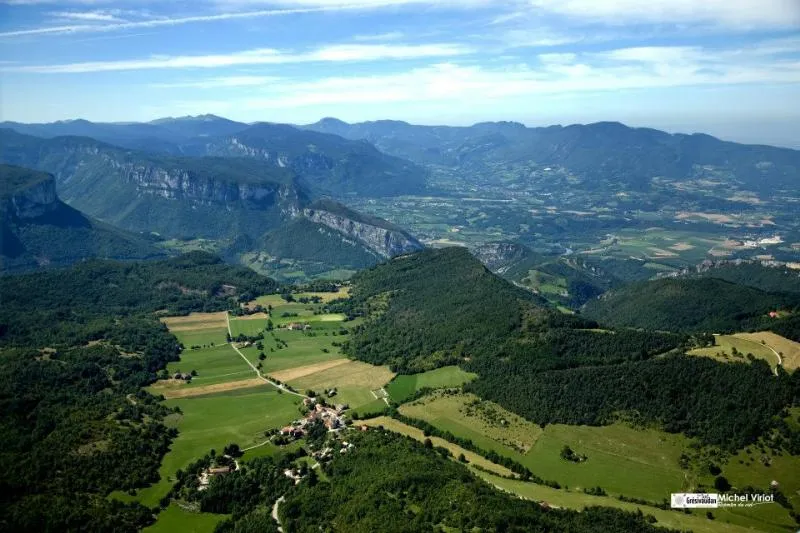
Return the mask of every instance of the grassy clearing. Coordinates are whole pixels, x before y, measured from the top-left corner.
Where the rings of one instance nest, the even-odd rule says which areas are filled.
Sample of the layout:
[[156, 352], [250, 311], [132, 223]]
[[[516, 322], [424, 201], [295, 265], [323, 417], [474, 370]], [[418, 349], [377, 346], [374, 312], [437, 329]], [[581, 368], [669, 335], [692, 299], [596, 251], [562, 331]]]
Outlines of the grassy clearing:
[[148, 506], [155, 506], [175, 482], [174, 475], [176, 471], [205, 454], [212, 448], [219, 450], [233, 441], [244, 448], [263, 442], [265, 430], [283, 426], [298, 417], [299, 398], [293, 395], [278, 393], [275, 388], [265, 384], [261, 386], [197, 397], [168, 400], [164, 403], [170, 407], [180, 407], [182, 415], [174, 417], [173, 423], [180, 432], [163, 461], [160, 470], [161, 479], [157, 484], [141, 490], [135, 498]]
[[734, 335], [735, 337], [755, 342], [766, 347], [771, 348], [780, 354], [783, 362], [782, 366], [787, 370], [794, 370], [800, 367], [800, 343], [791, 340], [766, 330], [765, 332], [747, 333], [738, 333]]
[[[429, 437], [434, 446], [447, 448], [456, 459], [462, 452], [470, 464], [474, 464], [503, 476], [507, 476], [512, 475], [511, 471], [499, 465], [492, 463], [483, 457], [437, 437]], [[383, 416], [360, 422], [361, 423], [373, 427], [377, 427], [381, 426], [388, 430], [408, 436], [422, 442], [426, 439], [422, 431], [414, 427], [406, 425], [399, 421], [389, 417]]]
[[416, 392], [424, 388], [439, 388], [458, 387], [474, 379], [476, 375], [472, 373], [465, 372], [456, 366], [448, 366], [418, 374], [408, 375], [399, 375], [385, 388], [393, 401], [400, 403], [412, 396]]
[[778, 362], [776, 354], [767, 346], [754, 339], [740, 336], [741, 334], [734, 335], [715, 335], [716, 345], [711, 347], [699, 348], [689, 351], [688, 354], [709, 357], [723, 362], [740, 361], [747, 361], [746, 354], [751, 353], [757, 358], [765, 360], [774, 368]]
[[500, 453], [499, 446], [507, 453], [518, 451], [524, 453], [531, 449], [543, 432], [541, 427], [524, 419], [492, 402], [480, 400], [477, 396], [470, 394], [455, 394], [435, 393], [400, 407], [400, 411], [403, 415], [424, 420], [456, 435], [471, 439], [475, 444], [484, 449], [490, 450], [494, 449]]
[[156, 523], [142, 531], [145, 533], [173, 533], [177, 531], [188, 533], [209, 533], [213, 532], [217, 524], [230, 516], [210, 513], [192, 512], [183, 509], [173, 503], [166, 509], [160, 512]]
[[267, 319], [247, 319], [230, 317], [230, 323], [231, 333], [234, 338], [241, 334], [246, 336], [253, 337], [264, 331], [267, 325]]
[[[654, 430], [638, 430], [619, 424], [601, 427], [550, 425], [544, 429], [503, 410], [490, 402], [480, 402], [477, 406], [469, 407], [477, 398], [469, 395], [437, 395], [416, 405], [402, 406], [401, 412], [424, 420], [457, 436], [470, 439], [482, 448], [494, 451], [521, 463], [541, 478], [558, 481], [562, 486], [577, 488], [602, 487], [611, 494], [628, 496], [658, 501], [684, 488], [685, 476], [678, 464], [679, 457], [689, 442], [687, 438]], [[587, 462], [575, 463], [561, 459], [560, 454], [563, 445], [569, 445], [575, 452], [589, 456]], [[507, 426], [501, 425], [502, 418], [507, 421]]]
[[246, 364], [230, 345], [224, 345], [193, 350], [184, 350], [181, 355], [181, 361], [168, 363], [167, 369], [170, 374], [180, 371], [185, 373], [195, 370], [197, 374], [190, 383], [181, 386], [186, 387], [198, 387], [232, 381], [238, 381], [253, 375], [252, 369]]
[[696, 533], [752, 533], [753, 529], [740, 525], [724, 522], [727, 518], [721, 510], [714, 510], [714, 515], [718, 518], [713, 521], [706, 518], [703, 513], [697, 512], [692, 515], [624, 502], [611, 497], [593, 496], [579, 492], [554, 489], [549, 487], [500, 477], [480, 471], [474, 470], [475, 474], [496, 487], [526, 499], [545, 502], [553, 506], [581, 510], [588, 506], [602, 506], [613, 507], [634, 512], [640, 510], [645, 514], [654, 516], [661, 527], [683, 530], [690, 530]]
[[228, 332], [227, 327], [223, 327], [183, 331], [176, 331], [170, 330], [176, 337], [181, 344], [188, 349], [194, 346], [199, 346], [203, 347], [223, 345], [227, 342], [226, 336]]
[[[171, 386], [163, 388], [157, 384], [152, 387], [153, 392], [160, 392], [166, 399], [181, 398], [186, 398], [196, 396], [200, 396], [241, 389], [250, 388], [266, 384], [262, 378], [250, 378], [239, 381], [233, 381], [202, 386], [188, 387], [179, 383], [175, 386]], [[170, 379], [170, 385], [174, 382]]]

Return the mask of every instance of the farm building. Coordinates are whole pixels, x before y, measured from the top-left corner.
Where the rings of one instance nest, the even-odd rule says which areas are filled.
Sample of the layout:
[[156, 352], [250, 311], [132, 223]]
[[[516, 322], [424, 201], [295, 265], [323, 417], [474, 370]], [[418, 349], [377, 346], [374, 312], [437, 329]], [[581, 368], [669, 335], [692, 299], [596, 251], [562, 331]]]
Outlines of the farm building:
[[288, 330], [307, 330], [312, 328], [309, 324], [293, 322], [294, 323], [290, 323], [286, 326]]

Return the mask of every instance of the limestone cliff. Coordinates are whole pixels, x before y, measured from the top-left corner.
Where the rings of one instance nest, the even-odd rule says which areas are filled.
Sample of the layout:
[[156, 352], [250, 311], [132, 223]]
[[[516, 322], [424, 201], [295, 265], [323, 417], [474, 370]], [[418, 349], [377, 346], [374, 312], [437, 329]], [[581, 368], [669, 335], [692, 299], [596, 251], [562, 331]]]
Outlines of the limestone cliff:
[[341, 233], [346, 237], [356, 240], [374, 252], [386, 258], [420, 250], [424, 247], [413, 236], [378, 219], [369, 219], [359, 214], [339, 207], [341, 212], [333, 212], [325, 209], [311, 208], [304, 209], [303, 215], [313, 222], [324, 225]]

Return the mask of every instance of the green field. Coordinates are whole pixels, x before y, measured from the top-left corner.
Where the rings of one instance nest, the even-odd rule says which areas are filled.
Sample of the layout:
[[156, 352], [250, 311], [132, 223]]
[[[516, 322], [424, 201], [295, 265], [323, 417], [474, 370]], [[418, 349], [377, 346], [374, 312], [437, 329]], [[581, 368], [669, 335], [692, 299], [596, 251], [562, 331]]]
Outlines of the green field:
[[679, 512], [624, 502], [612, 497], [593, 496], [580, 492], [555, 489], [542, 485], [507, 479], [474, 469], [475, 474], [494, 486], [500, 489], [530, 500], [546, 502], [553, 506], [580, 510], [587, 506], [607, 506], [634, 512], [640, 510], [646, 515], [652, 515], [658, 520], [657, 525], [668, 528], [683, 530], [690, 530], [696, 533], [743, 533], [755, 531], [760, 529], [749, 529], [753, 525], [746, 526], [723, 522], [729, 518], [726, 510], [714, 509], [714, 514], [717, 519], [712, 521], [706, 518], [703, 512], [698, 511], [690, 515]]
[[[600, 486], [611, 494], [642, 498], [657, 502], [685, 487], [684, 473], [678, 465], [678, 459], [689, 441], [684, 437], [653, 430], [638, 430], [619, 424], [601, 427], [548, 425], [543, 431], [539, 426], [526, 421], [489, 402], [481, 402], [482, 409], [468, 409], [469, 404], [476, 399], [473, 395], [439, 395], [401, 407], [401, 413], [424, 420], [459, 437], [470, 439], [481, 448], [494, 451], [517, 461], [529, 468], [537, 476], [574, 488], [588, 488]], [[560, 451], [565, 444], [577, 452], [588, 456], [588, 460], [580, 464], [560, 459]]]
[[281, 394], [273, 387], [265, 384], [257, 387], [188, 398], [168, 400], [164, 403], [170, 407], [179, 407], [183, 415], [173, 415], [172, 423], [180, 432], [163, 461], [160, 470], [161, 480], [156, 484], [140, 491], [135, 498], [148, 506], [154, 506], [169, 490], [174, 481], [174, 472], [213, 449], [220, 450], [232, 441], [244, 448], [263, 442], [265, 430], [280, 427], [297, 418], [300, 399], [295, 395]]
[[[747, 361], [746, 354], [751, 353], [758, 359], [763, 359], [773, 367], [777, 366], [777, 357], [773, 351], [768, 347], [756, 341], [732, 335], [715, 335], [716, 346], [697, 348], [688, 352], [689, 355], [695, 355], [709, 357], [721, 361]], [[738, 355], [734, 355], [734, 348], [735, 350]]]
[[171, 331], [182, 344], [188, 349], [192, 346], [205, 346], [226, 344], [227, 340], [226, 336], [228, 332], [225, 326], [220, 328], [213, 328], [184, 331]]
[[[264, 374], [290, 368], [309, 365], [342, 357], [339, 347], [332, 346], [333, 341], [344, 342], [347, 336], [327, 336], [318, 332], [311, 334], [301, 331], [275, 331], [273, 336], [267, 333], [263, 342], [266, 359], [262, 362]], [[258, 364], [258, 349], [254, 346], [241, 349], [242, 353], [254, 364]], [[289, 346], [285, 347], [279, 346], [275, 339], [283, 340]]]
[[263, 332], [267, 325], [267, 318], [249, 318], [247, 319], [231, 317], [230, 320], [230, 327], [232, 335], [234, 338], [241, 334], [251, 337], [254, 337]]
[[174, 503], [159, 513], [156, 523], [142, 531], [145, 533], [173, 533], [179, 531], [183, 533], [212, 533], [218, 523], [226, 519], [230, 515], [225, 515], [209, 513], [193, 512], [182, 509]]
[[197, 371], [197, 376], [185, 387], [195, 387], [244, 379], [254, 377], [254, 373], [230, 345], [225, 344], [211, 348], [205, 348], [193, 350], [184, 350], [181, 355], [181, 361], [168, 363], [167, 369], [170, 375], [178, 371], [187, 373], [193, 370]]
[[424, 388], [440, 388], [459, 387], [465, 383], [475, 379], [476, 375], [462, 370], [456, 366], [448, 366], [418, 374], [397, 376], [386, 388], [391, 399], [396, 402], [401, 403], [418, 391]]

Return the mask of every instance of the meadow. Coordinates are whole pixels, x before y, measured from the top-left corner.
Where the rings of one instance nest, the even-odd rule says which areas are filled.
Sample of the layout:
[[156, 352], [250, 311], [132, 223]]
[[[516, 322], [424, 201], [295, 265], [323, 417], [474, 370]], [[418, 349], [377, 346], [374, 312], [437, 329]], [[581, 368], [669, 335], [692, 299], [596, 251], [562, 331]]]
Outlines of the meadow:
[[754, 357], [764, 360], [774, 368], [778, 362], [777, 356], [770, 347], [765, 344], [761, 344], [760, 340], [763, 334], [753, 334], [755, 337], [749, 334], [736, 334], [732, 335], [715, 335], [715, 346], [694, 349], [688, 352], [689, 355], [695, 355], [709, 357], [722, 362], [739, 361], [747, 361], [746, 354], [752, 353]]
[[177, 531], [188, 533], [208, 533], [214, 530], [217, 524], [226, 519], [229, 515], [216, 514], [210, 513], [193, 512], [183, 509], [173, 502], [168, 508], [160, 512], [156, 523], [151, 526], [144, 529], [142, 533], [173, 533]]
[[[550, 425], [544, 429], [504, 410], [491, 402], [479, 401], [477, 406], [470, 408], [477, 400], [476, 396], [462, 394], [454, 396], [436, 395], [400, 407], [400, 413], [424, 420], [459, 437], [470, 439], [481, 448], [494, 451], [521, 463], [542, 478], [559, 482], [563, 486], [578, 488], [602, 487], [611, 494], [642, 498], [652, 501], [660, 501], [672, 492], [684, 488], [684, 474], [677, 462], [688, 440], [682, 437], [653, 430], [636, 430], [620, 424], [601, 427]], [[562, 459], [559, 454], [564, 445], [570, 446], [576, 453], [586, 455], [588, 460], [580, 464]]]
[[737, 338], [743, 339], [762, 344], [780, 354], [783, 368], [790, 371], [800, 368], [800, 343], [791, 340], [769, 331], [749, 333], [738, 333], [734, 335]]
[[[188, 384], [181, 384], [181, 387], [196, 387], [254, 377], [254, 373], [229, 344], [223, 344], [215, 347], [190, 350], [183, 350], [180, 361], [168, 363], [167, 370], [170, 375], [176, 372], [190, 373], [193, 369], [197, 374]], [[154, 384], [154, 390], [158, 389], [159, 383]]]
[[409, 398], [418, 391], [424, 388], [443, 388], [458, 387], [476, 378], [476, 375], [465, 371], [456, 366], [447, 366], [433, 370], [424, 372], [419, 374], [405, 375], [398, 375], [387, 385], [386, 389], [391, 399], [397, 403], [401, 403]]
[[356, 361], [344, 360], [341, 364], [292, 379], [286, 380], [295, 388], [302, 391], [310, 389], [319, 393], [328, 389], [337, 388], [337, 396], [330, 401], [347, 404], [352, 408], [358, 408], [376, 400], [376, 395], [372, 392], [381, 388], [395, 376], [387, 366], [376, 366]]
[[264, 431], [285, 425], [298, 417], [300, 398], [289, 394], [282, 394], [269, 384], [196, 397], [165, 400], [167, 407], [179, 407], [182, 414], [170, 415], [169, 423], [180, 431], [164, 459], [159, 471], [161, 478], [159, 482], [138, 492], [134, 498], [149, 506], [154, 506], [169, 490], [174, 481], [175, 472], [205, 454], [211, 449], [222, 450], [225, 445], [234, 442], [245, 448], [265, 441]]

